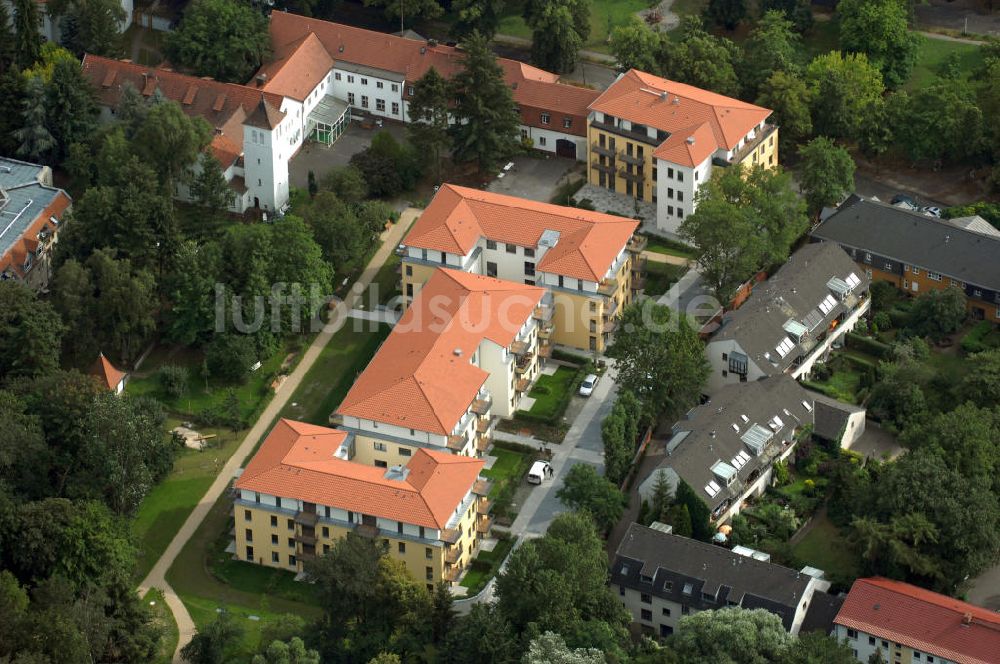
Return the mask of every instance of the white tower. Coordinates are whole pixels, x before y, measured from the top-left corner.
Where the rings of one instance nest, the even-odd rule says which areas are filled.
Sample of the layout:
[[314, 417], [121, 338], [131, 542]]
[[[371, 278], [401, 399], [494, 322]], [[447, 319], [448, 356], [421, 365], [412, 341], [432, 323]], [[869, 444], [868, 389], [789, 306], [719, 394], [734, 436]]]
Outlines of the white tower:
[[291, 151], [282, 140], [283, 129], [282, 122], [285, 118], [286, 114], [270, 105], [262, 95], [261, 100], [257, 106], [244, 121], [244, 169], [246, 185], [250, 193], [252, 206], [271, 211], [278, 209], [288, 202], [289, 194], [288, 158]]

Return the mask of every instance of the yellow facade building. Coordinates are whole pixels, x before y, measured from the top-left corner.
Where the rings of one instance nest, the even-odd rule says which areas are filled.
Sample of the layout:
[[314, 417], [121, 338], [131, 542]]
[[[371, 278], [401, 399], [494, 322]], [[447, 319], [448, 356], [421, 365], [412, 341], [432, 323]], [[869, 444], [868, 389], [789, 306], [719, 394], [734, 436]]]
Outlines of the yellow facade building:
[[483, 460], [420, 449], [403, 464], [383, 469], [347, 461], [346, 447], [352, 442], [348, 432], [282, 419], [274, 428], [236, 482], [234, 508], [236, 557], [247, 562], [302, 573], [305, 562], [325, 553], [350, 532], [381, 541], [390, 556], [403, 562], [412, 576], [431, 587], [438, 582], [456, 583], [469, 565], [491, 525], [488, 498], [489, 483], [480, 477]]
[[436, 268], [443, 267], [544, 288], [548, 292], [536, 313], [542, 345], [557, 344], [585, 351], [604, 352], [623, 308], [632, 302], [642, 286], [642, 265], [638, 258], [645, 240], [634, 236], [638, 221], [586, 210], [555, 205], [451, 185], [444, 185], [404, 239], [402, 250], [402, 292], [407, 301], [414, 298]]
[[739, 164], [747, 168], [758, 166], [771, 169], [778, 164], [778, 127], [767, 122], [772, 110], [634, 70], [622, 74], [591, 106], [588, 121], [588, 181], [592, 185], [652, 206], [655, 210], [655, 228], [662, 234], [675, 237], [681, 223], [696, 207], [696, 195], [701, 185], [710, 179], [714, 169]]

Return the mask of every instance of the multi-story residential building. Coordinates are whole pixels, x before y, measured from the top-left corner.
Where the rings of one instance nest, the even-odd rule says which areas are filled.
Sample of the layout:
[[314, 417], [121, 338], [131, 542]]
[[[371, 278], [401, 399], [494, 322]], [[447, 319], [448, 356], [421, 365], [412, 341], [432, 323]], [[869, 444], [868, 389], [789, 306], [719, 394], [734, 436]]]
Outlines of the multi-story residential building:
[[711, 367], [706, 389], [710, 395], [729, 383], [753, 381], [763, 377], [786, 373], [795, 378], [807, 376], [816, 362], [825, 360], [833, 343], [855, 327], [856, 323], [871, 308], [868, 294], [869, 278], [840, 247], [832, 243], [813, 243], [801, 248], [767, 281], [757, 285], [741, 307], [723, 315], [721, 325], [706, 344], [706, 355]]
[[630, 303], [641, 284], [641, 266], [637, 257], [645, 241], [633, 235], [639, 224], [633, 220], [595, 212], [544, 203], [447, 184], [442, 187], [403, 240], [402, 261], [402, 291], [405, 298], [413, 297], [437, 265], [542, 287], [549, 291], [539, 315], [542, 321], [541, 333], [553, 343], [603, 353], [623, 308]]
[[346, 450], [348, 459], [364, 464], [384, 467], [405, 464], [420, 448], [469, 456], [482, 455], [489, 446], [496, 417], [510, 417], [538, 375], [540, 355], [548, 354], [548, 346], [539, 343], [538, 318], [545, 292], [542, 288], [451, 269], [437, 269], [417, 296], [329, 420], [354, 435]]
[[[114, 60], [87, 54], [83, 61], [83, 72], [97, 92], [102, 121], [113, 120], [124, 89], [129, 86], [146, 99], [158, 95], [178, 103], [187, 115], [204, 118], [215, 131], [210, 147], [212, 154], [219, 162], [233, 192], [229, 210], [243, 212], [250, 208], [275, 211], [286, 205], [289, 195], [288, 163], [303, 141], [300, 117], [302, 104], [291, 98], [249, 87], [185, 75], [163, 68], [152, 68], [128, 62]], [[190, 198], [186, 185], [179, 184], [177, 194], [180, 199]]]
[[655, 228], [660, 233], [674, 238], [683, 219], [695, 210], [698, 188], [710, 179], [715, 168], [741, 164], [748, 168], [755, 166], [773, 169], [778, 163], [778, 127], [767, 122], [773, 111], [718, 94], [634, 70], [623, 74], [590, 105], [588, 119], [588, 179], [591, 184], [642, 202], [652, 202], [656, 211]]
[[881, 661], [895, 664], [992, 664], [1000, 660], [1000, 613], [901, 582], [877, 577], [856, 580], [835, 619], [835, 637], [849, 646], [860, 663], [867, 663], [875, 652], [881, 653]]
[[767, 555], [748, 549], [732, 550], [633, 523], [619, 545], [610, 572], [610, 586], [633, 616], [633, 621], [643, 632], [663, 638], [672, 634], [683, 617], [703, 610], [739, 607], [746, 609], [764, 609], [778, 615], [790, 634], [799, 634], [814, 594], [825, 592], [830, 586], [818, 569], [815, 576], [770, 563]]
[[887, 281], [914, 296], [932, 290], [955, 286], [964, 291], [970, 314], [976, 319], [1000, 322], [1000, 238], [995, 229], [979, 220], [942, 220], [853, 194], [838, 209], [812, 232], [812, 238], [839, 244], [872, 280]]
[[[816, 420], [838, 419], [845, 422], [844, 430], [832, 434], [834, 444], [848, 446], [856, 439], [857, 408], [826, 399], [818, 400], [789, 376], [780, 374], [751, 383], [728, 385], [712, 395], [709, 401], [692, 409], [685, 417], [674, 425], [665, 447], [666, 457], [640, 485], [639, 494], [648, 500], [652, 495], [656, 484], [662, 477], [674, 491], [682, 480], [702, 499], [711, 512], [713, 522], [723, 524], [740, 511], [747, 499], [760, 495], [772, 481], [774, 464], [790, 456], [805, 428], [813, 426]], [[864, 410], [859, 414], [863, 430]]]
[[413, 577], [428, 584], [458, 581], [490, 528], [488, 484], [478, 476], [485, 463], [478, 459], [419, 449], [403, 464], [381, 469], [347, 461], [346, 448], [354, 435], [349, 432], [283, 419], [278, 422], [235, 483], [234, 517], [236, 555], [240, 560], [301, 573], [304, 562], [326, 552], [349, 532], [383, 541], [389, 555], [403, 562]]
[[16, 279], [37, 290], [47, 289], [51, 268], [51, 257], [64, 216], [71, 206], [71, 199], [65, 191], [52, 186], [52, 173], [50, 167], [0, 157], [0, 279]]
[[[358, 112], [391, 120], [409, 122], [408, 106], [416, 81], [432, 67], [447, 79], [461, 69], [464, 54], [459, 47], [440, 44], [433, 40], [420, 41], [283, 12], [272, 12], [270, 19], [270, 31], [274, 60], [262, 67], [256, 79], [265, 90], [302, 100], [306, 134], [328, 143], [339, 134], [330, 125], [330, 114], [322, 109], [324, 103], [341, 108], [343, 104]], [[587, 108], [600, 93], [589, 89], [560, 83], [557, 75], [514, 60], [498, 58], [521, 115], [521, 135], [532, 140], [534, 148], [585, 161]], [[315, 108], [320, 108], [310, 120]]]

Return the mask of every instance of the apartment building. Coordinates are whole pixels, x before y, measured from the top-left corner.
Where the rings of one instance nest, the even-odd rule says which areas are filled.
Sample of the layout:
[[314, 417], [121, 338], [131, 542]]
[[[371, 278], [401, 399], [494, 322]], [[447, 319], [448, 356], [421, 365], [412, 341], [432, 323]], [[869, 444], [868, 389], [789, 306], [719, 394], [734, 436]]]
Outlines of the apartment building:
[[853, 328], [870, 307], [868, 294], [869, 278], [840, 247], [832, 243], [812, 243], [801, 248], [767, 281], [755, 286], [751, 294], [738, 309], [725, 313], [720, 326], [707, 342], [706, 355], [711, 367], [705, 390], [711, 395], [727, 384], [752, 381], [784, 373], [796, 378], [807, 376], [816, 362], [824, 361], [834, 343]]
[[814, 424], [814, 414], [817, 409], [837, 410], [827, 402], [816, 404], [812, 393], [804, 389], [791, 377], [781, 374], [752, 383], [728, 385], [714, 394], [709, 401], [690, 410], [683, 419], [675, 423], [665, 447], [666, 457], [641, 483], [638, 494], [649, 500], [660, 477], [666, 480], [674, 492], [682, 480], [702, 499], [711, 512], [711, 520], [721, 525], [740, 512], [746, 500], [761, 495], [772, 482], [774, 464], [790, 457], [804, 428]]
[[545, 292], [542, 288], [442, 267], [434, 272], [329, 420], [354, 435], [346, 450], [348, 459], [363, 464], [384, 467], [405, 464], [420, 449], [478, 457], [488, 449], [497, 417], [511, 417], [540, 372], [540, 357], [548, 354], [548, 345], [540, 344], [538, 318]]
[[[232, 191], [229, 210], [240, 213], [252, 208], [274, 211], [286, 206], [289, 195], [288, 162], [303, 142], [303, 135], [297, 121], [301, 109], [295, 100], [249, 87], [181, 74], [165, 68], [154, 68], [87, 54], [83, 61], [83, 73], [96, 90], [102, 121], [113, 122], [124, 90], [129, 86], [147, 100], [157, 96], [177, 102], [188, 116], [204, 118], [215, 131], [209, 149], [220, 164]], [[178, 184], [176, 196], [184, 201], [191, 198], [187, 184]]]
[[867, 663], [875, 652], [879, 653], [882, 661], [892, 664], [991, 664], [998, 661], [1000, 650], [1000, 614], [981, 607], [901, 582], [877, 577], [856, 580], [836, 617], [834, 636], [849, 646], [860, 663]]
[[329, 551], [334, 544], [349, 533], [382, 541], [388, 554], [404, 563], [413, 578], [426, 582], [429, 589], [441, 581], [456, 583], [477, 553], [479, 542], [490, 530], [488, 483], [478, 476], [484, 464], [478, 459], [419, 449], [404, 464], [381, 468], [349, 462], [347, 449], [353, 433], [284, 419], [279, 421], [234, 484], [235, 553], [240, 560], [301, 573], [305, 562]]
[[412, 298], [438, 266], [544, 288], [547, 292], [538, 316], [541, 324], [539, 333], [550, 342], [588, 351], [604, 352], [624, 307], [631, 303], [641, 285], [641, 263], [637, 260], [646, 240], [634, 236], [638, 221], [575, 208], [564, 207], [447, 184], [443, 185], [402, 242], [402, 291], [405, 298]]
[[696, 209], [695, 197], [701, 185], [710, 179], [715, 168], [723, 168], [736, 164], [774, 168], [778, 163], [778, 126], [768, 123], [772, 110], [635, 70], [624, 73], [590, 105], [588, 119], [588, 179], [591, 184], [641, 202], [652, 202], [656, 211], [655, 228], [662, 234], [676, 238], [679, 225]]
[[912, 296], [955, 285], [965, 293], [969, 312], [972, 318], [1000, 323], [1000, 264], [996, 261], [1000, 252], [1000, 233], [982, 219], [945, 220], [853, 195], [812, 232], [813, 239], [835, 243], [841, 246], [871, 279], [889, 282]]
[[632, 523], [618, 547], [610, 572], [610, 586], [633, 617], [633, 624], [648, 635], [666, 638], [675, 632], [682, 617], [705, 610], [738, 607], [745, 609], [764, 609], [777, 615], [790, 634], [797, 635], [805, 620], [814, 595], [823, 593], [830, 585], [819, 570], [813, 570], [815, 576], [770, 563], [768, 555], [742, 547], [733, 550]]
[[66, 192], [53, 186], [51, 168], [0, 156], [0, 279], [15, 279], [36, 290], [46, 290], [51, 274], [51, 258], [65, 214], [69, 211], [72, 201]]

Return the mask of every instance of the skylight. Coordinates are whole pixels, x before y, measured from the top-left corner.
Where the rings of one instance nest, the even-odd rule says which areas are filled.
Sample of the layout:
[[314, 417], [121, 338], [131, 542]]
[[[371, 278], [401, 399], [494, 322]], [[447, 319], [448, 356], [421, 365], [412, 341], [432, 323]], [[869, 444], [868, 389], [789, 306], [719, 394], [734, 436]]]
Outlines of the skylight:
[[795, 345], [793, 341], [786, 336], [778, 345], [775, 350], [782, 359], [787, 356]]
[[810, 403], [805, 400], [801, 402], [803, 406], [807, 411], [808, 412], [812, 412], [813, 407]]
[[824, 316], [828, 315], [833, 309], [836, 305], [836, 301], [834, 297], [828, 294], [819, 305], [818, 308], [823, 312]]
[[848, 275], [846, 279], [846, 283], [853, 289], [855, 287], [860, 284], [860, 278], [853, 272]]

